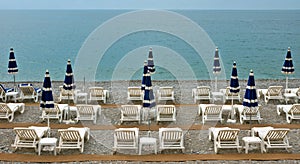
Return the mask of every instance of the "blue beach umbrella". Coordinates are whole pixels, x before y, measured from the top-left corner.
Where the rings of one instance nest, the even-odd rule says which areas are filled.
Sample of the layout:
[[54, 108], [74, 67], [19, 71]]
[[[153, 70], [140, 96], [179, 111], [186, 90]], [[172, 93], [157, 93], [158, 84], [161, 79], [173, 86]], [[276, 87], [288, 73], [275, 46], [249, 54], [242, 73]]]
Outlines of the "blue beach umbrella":
[[220, 63], [219, 58], [219, 54], [218, 47], [216, 47], [214, 58], [213, 69], [213, 73], [215, 76], [215, 91], [217, 91], [217, 76], [221, 71]]
[[153, 74], [155, 73], [155, 67], [153, 59], [153, 55], [152, 48], [150, 48], [148, 56], [148, 61], [147, 66], [148, 64], [148, 69], [152, 75]]
[[[238, 77], [236, 65], [236, 62], [234, 61], [232, 69], [232, 72], [230, 82], [230, 92], [233, 93], [238, 93], [240, 90], [239, 82]], [[232, 107], [233, 105], [233, 94], [232, 96]]]
[[19, 73], [18, 72], [17, 62], [16, 61], [13, 48], [10, 48], [9, 60], [8, 65], [8, 74], [13, 74], [14, 82], [14, 90], [15, 88], [15, 74]]
[[[253, 107], [254, 108], [258, 106], [257, 94], [255, 85], [254, 74], [252, 70], [251, 70], [249, 75], [246, 91], [244, 96], [243, 105], [243, 106], [251, 108], [250, 109], [250, 111]], [[251, 122], [251, 114], [250, 116], [250, 124]]]
[[[50, 109], [54, 109], [54, 101], [53, 97], [51, 81], [49, 72], [50, 71], [46, 70], [45, 76], [43, 84], [42, 93], [40, 104], [40, 108], [44, 110]], [[48, 128], [49, 126], [49, 116], [48, 118]]]
[[[66, 71], [63, 87], [67, 92], [68, 90], [68, 105], [69, 106], [69, 93], [73, 92], [73, 91], [76, 87], [74, 82], [74, 78], [72, 68], [70, 59], [68, 59], [66, 70]], [[70, 109], [69, 107], [68, 108], [68, 118], [70, 119], [69, 117]]]
[[154, 97], [154, 95], [152, 87], [151, 75], [149, 70], [148, 69], [147, 63], [145, 60], [144, 67], [144, 71], [142, 83], [142, 90], [144, 84], [144, 90], [143, 107], [144, 109], [148, 108], [148, 125], [149, 130], [148, 134], [150, 135], [150, 112], [151, 108], [152, 108], [157, 105], [156, 104]]
[[288, 76], [289, 74], [293, 74], [294, 72], [293, 62], [292, 59], [290, 47], [288, 47], [287, 54], [284, 62], [283, 65], [281, 72], [286, 75], [286, 89], [288, 89]]

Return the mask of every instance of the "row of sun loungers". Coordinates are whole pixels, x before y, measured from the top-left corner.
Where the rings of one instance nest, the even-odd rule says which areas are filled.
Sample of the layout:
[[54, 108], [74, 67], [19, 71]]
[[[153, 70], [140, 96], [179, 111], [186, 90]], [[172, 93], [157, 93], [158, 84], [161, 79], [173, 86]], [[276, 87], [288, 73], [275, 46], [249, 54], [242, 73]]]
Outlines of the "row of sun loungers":
[[[50, 128], [48, 127], [43, 127], [32, 126], [28, 127], [15, 127], [13, 130], [16, 135], [14, 142], [11, 146], [15, 149], [15, 151], [19, 148], [34, 148], [36, 152], [40, 153], [41, 149], [39, 146], [40, 143], [43, 143], [43, 140], [52, 139], [54, 138], [49, 138]], [[54, 148], [59, 150], [57, 151], [60, 152], [62, 148], [63, 149], [79, 149], [81, 153], [84, 151], [84, 145], [85, 141], [89, 140], [90, 134], [90, 129], [86, 127], [80, 128], [71, 127], [67, 129], [58, 129], [59, 140], [58, 141], [58, 147], [56, 147], [57, 142], [56, 144], [57, 139], [53, 141], [55, 142], [50, 144], [55, 146]]]
[[[244, 141], [246, 145], [245, 144], [246, 154], [248, 151], [249, 145], [247, 144], [255, 143], [259, 143], [261, 147], [262, 152], [267, 152], [268, 149], [272, 149], [274, 148], [281, 149], [283, 148], [287, 150], [292, 147], [289, 145], [288, 136], [287, 136], [290, 130], [286, 128], [261, 127], [254, 127], [250, 130], [252, 135], [248, 137], [244, 137], [243, 140]], [[209, 139], [214, 141], [214, 150], [217, 154], [219, 149], [225, 149], [231, 148], [235, 149], [239, 152], [242, 147], [239, 142], [239, 138], [238, 135], [240, 131], [240, 129], [230, 128], [226, 127], [218, 128], [213, 127], [209, 129]]]
[[[209, 121], [217, 121], [223, 122], [223, 115], [222, 115], [224, 111], [230, 111], [235, 116], [237, 111], [240, 123], [242, 124], [246, 121], [257, 121], [260, 123], [263, 118], [262, 118], [260, 113], [262, 106], [252, 108], [246, 107], [242, 105], [233, 105], [205, 104], [198, 104], [198, 114], [201, 115], [202, 123], [204, 124]], [[79, 104], [70, 107], [66, 104], [58, 104], [56, 102], [53, 109], [42, 109], [40, 118], [44, 120], [47, 119], [57, 119], [60, 123], [64, 119], [66, 119], [66, 115], [68, 111], [68, 107], [72, 111], [76, 112], [76, 116], [75, 121], [77, 122], [83, 120], [89, 120], [96, 124], [98, 115], [102, 114], [101, 113], [101, 105], [97, 105]], [[144, 120], [147, 110], [143, 110], [141, 105], [121, 105], [120, 108], [121, 117], [120, 118], [121, 123], [128, 121], [135, 121], [139, 123], [141, 122], [141, 116]], [[157, 105], [154, 111], [157, 123], [165, 121], [170, 122], [176, 122], [177, 111], [175, 105]], [[15, 112], [23, 113], [25, 109], [25, 103], [0, 103], [0, 119], [6, 119], [10, 122], [12, 122], [14, 118]], [[277, 105], [276, 111], [278, 115], [285, 112], [287, 123], [291, 123], [294, 120], [300, 120], [300, 104], [294, 104], [292, 105]]]

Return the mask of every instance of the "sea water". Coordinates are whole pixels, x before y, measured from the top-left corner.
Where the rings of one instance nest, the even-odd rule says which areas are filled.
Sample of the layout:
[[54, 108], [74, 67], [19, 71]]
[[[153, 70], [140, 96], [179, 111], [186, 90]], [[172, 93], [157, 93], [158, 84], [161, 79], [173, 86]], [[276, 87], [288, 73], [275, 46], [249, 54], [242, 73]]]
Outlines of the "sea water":
[[[134, 11], [126, 10], [0, 10], [0, 82], [12, 81], [13, 77], [7, 73], [9, 49], [13, 46], [18, 66], [19, 72], [16, 76], [16, 81], [43, 81], [45, 70], [48, 69], [52, 80], [60, 81], [64, 79], [67, 61], [69, 59], [75, 63], [80, 50], [86, 41], [97, 28], [122, 14]], [[237, 62], [238, 75], [240, 79], [247, 79], [251, 68], [253, 69], [256, 79], [284, 79], [285, 75], [280, 72], [283, 64], [288, 47], [291, 47], [295, 73], [287, 77], [299, 80], [300, 74], [300, 10], [205, 10], [173, 10], [173, 12], [187, 18], [203, 29], [219, 49], [221, 62], [223, 66], [222, 71], [229, 80], [233, 61]], [[199, 79], [211, 79], [212, 68], [208, 67], [197, 53], [184, 39], [172, 34], [158, 31], [144, 30], [122, 36], [108, 47], [96, 67], [94, 81], [119, 80], [141, 80], [143, 72], [143, 61], [133, 62], [125, 62], [126, 55], [143, 55], [146, 61], [149, 48], [153, 47], [154, 62], [156, 66], [156, 73], [152, 75], [154, 80]], [[91, 72], [74, 72], [75, 80], [81, 80]], [[182, 28], [188, 34], [194, 34], [187, 27]], [[186, 67], [193, 72], [193, 76], [185, 72]], [[117, 76], [120, 71], [117, 67], [122, 68], [121, 73], [129, 76]], [[142, 47], [146, 50], [144, 52], [134, 51]], [[162, 26], [169, 26], [168, 22], [163, 21]], [[162, 60], [155, 60], [164, 55], [167, 57]], [[172, 66], [163, 66], [167, 60]], [[98, 47], [106, 41], [104, 37]], [[173, 58], [172, 53], [176, 54], [179, 58]], [[210, 55], [213, 60], [214, 48]], [[181, 26], [181, 22], [178, 22], [178, 30]], [[172, 72], [173, 67], [178, 70]], [[109, 32], [118, 33], [118, 30]], [[164, 53], [170, 53], [169, 57]]]

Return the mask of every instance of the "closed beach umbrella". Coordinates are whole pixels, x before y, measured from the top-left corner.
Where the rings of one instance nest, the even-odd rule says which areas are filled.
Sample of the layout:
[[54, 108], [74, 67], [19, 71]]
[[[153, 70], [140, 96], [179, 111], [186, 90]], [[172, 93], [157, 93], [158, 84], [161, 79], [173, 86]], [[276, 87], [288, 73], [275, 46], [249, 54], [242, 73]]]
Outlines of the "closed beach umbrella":
[[[251, 110], [253, 108], [258, 106], [257, 94], [255, 85], [254, 74], [252, 70], [251, 70], [249, 75], [246, 91], [244, 96], [243, 105], [243, 106], [251, 108], [249, 109]], [[251, 122], [251, 114], [250, 116], [250, 124]]]
[[[63, 87], [67, 92], [68, 90], [68, 97], [69, 95], [69, 94], [73, 92], [73, 91], [76, 87], [74, 82], [74, 78], [72, 68], [70, 59], [68, 59], [66, 71]], [[68, 107], [68, 118], [70, 113], [70, 108]], [[68, 98], [68, 105], [69, 107], [69, 96]]]
[[[236, 62], [233, 63], [231, 78], [230, 81], [230, 92], [233, 93], [238, 93], [240, 90], [239, 82], [238, 77], [236, 65]], [[233, 95], [232, 97], [232, 107], [233, 105]], [[231, 118], [233, 118], [232, 116]]]
[[14, 90], [15, 88], [15, 74], [19, 73], [18, 72], [17, 62], [16, 61], [13, 48], [10, 48], [9, 58], [8, 67], [8, 74], [13, 74], [14, 80]]
[[[54, 101], [53, 97], [51, 81], [49, 72], [50, 71], [46, 70], [45, 76], [43, 84], [42, 93], [40, 104], [40, 108], [43, 110], [52, 109], [54, 109]], [[48, 119], [48, 128], [49, 126], [49, 117]]]
[[214, 58], [213, 69], [213, 73], [215, 76], [215, 91], [217, 91], [217, 76], [221, 71], [220, 63], [219, 58], [219, 54], [218, 47], [216, 47]]
[[155, 73], [155, 67], [153, 59], [153, 55], [152, 48], [150, 48], [148, 56], [148, 61], [147, 66], [148, 64], [148, 69], [152, 75], [153, 74]]
[[288, 89], [288, 76], [289, 74], [293, 74], [294, 72], [294, 70], [292, 58], [291, 54], [290, 47], [288, 47], [287, 54], [283, 65], [282, 70], [281, 72], [286, 75], [286, 89]]
[[[144, 89], [143, 107], [144, 109], [148, 109], [148, 125], [149, 130], [148, 134], [150, 135], [150, 112], [151, 108], [155, 106], [156, 105], [153, 92], [152, 86], [151, 75], [149, 70], [148, 69], [146, 62], [144, 64], [144, 72], [148, 72], [147, 73], [143, 75], [143, 81], [145, 86]], [[146, 67], [146, 71], [145, 69]], [[143, 89], [143, 86], [142, 87]]]
[[147, 76], [148, 72], [148, 68], [146, 60], [144, 63], [143, 74], [142, 81], [141, 90], [144, 91], [146, 86], [146, 78], [148, 75]]

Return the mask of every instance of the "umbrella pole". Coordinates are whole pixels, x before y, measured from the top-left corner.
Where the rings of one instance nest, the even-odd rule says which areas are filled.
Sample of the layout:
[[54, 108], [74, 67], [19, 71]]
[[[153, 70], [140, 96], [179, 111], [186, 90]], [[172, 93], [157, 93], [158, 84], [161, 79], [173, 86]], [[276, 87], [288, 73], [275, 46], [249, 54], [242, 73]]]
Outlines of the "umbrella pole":
[[149, 108], [148, 111], [148, 137], [150, 137], [150, 109], [152, 108]]
[[215, 76], [215, 90], [217, 93], [217, 76]]
[[288, 88], [288, 76], [286, 74], [286, 92]]
[[16, 91], [15, 78], [15, 74], [13, 74], [14, 82], [14, 91]]
[[[47, 121], [48, 119], [47, 125], [50, 130], [50, 126], [49, 116], [49, 112], [48, 114]], [[47, 137], [50, 137], [50, 131], [49, 129], [48, 132]]]
[[70, 103], [69, 94], [69, 90], [68, 92], [68, 116], [67, 114], [68, 118], [67, 116], [68, 120], [72, 119], [70, 117]]

